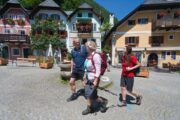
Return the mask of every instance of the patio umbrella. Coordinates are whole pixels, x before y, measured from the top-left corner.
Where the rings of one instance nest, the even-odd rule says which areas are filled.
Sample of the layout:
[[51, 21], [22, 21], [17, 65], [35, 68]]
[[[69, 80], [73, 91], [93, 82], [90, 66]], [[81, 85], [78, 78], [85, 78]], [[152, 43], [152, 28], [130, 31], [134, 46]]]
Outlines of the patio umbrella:
[[48, 52], [47, 56], [50, 57], [48, 56], [53, 56], [52, 47], [52, 46], [53, 45], [49, 44]]

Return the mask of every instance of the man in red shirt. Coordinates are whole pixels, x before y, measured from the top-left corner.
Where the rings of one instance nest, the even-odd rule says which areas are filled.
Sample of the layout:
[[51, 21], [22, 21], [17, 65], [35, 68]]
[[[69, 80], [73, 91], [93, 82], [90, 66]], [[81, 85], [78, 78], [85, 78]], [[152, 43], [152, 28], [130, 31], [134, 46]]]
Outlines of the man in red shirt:
[[127, 46], [126, 49], [125, 54], [122, 58], [122, 70], [121, 81], [120, 86], [121, 86], [122, 102], [122, 106], [126, 106], [126, 91], [127, 91], [132, 95], [136, 97], [136, 104], [140, 105], [141, 104], [142, 96], [137, 94], [134, 91], [133, 93], [134, 78], [135, 74], [134, 76], [134, 70], [140, 67], [140, 64], [134, 55], [132, 55], [132, 50], [131, 46]]

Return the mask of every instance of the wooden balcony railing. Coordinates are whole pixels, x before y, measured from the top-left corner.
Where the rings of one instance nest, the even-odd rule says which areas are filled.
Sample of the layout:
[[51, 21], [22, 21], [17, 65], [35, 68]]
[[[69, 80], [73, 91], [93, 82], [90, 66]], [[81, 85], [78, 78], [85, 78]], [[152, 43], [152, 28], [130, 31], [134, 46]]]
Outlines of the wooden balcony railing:
[[153, 27], [152, 25], [153, 30], [160, 29], [175, 29], [180, 28], [180, 20], [178, 19], [163, 19], [161, 20], [155, 20], [153, 23]]
[[30, 39], [28, 35], [24, 35], [12, 34], [0, 34], [0, 42], [9, 42], [16, 43], [14, 42], [18, 43], [16, 42], [21, 43], [30, 43]]

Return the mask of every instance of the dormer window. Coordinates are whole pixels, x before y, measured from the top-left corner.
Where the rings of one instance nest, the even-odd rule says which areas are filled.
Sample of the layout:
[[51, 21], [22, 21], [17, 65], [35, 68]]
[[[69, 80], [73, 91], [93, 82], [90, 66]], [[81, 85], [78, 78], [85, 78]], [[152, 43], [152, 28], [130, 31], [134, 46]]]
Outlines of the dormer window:
[[39, 16], [40, 19], [47, 19], [48, 18], [48, 14], [42, 13], [40, 13]]
[[77, 16], [78, 17], [82, 17], [82, 13], [78, 13]]
[[128, 20], [128, 25], [135, 25], [136, 24], [135, 20]]

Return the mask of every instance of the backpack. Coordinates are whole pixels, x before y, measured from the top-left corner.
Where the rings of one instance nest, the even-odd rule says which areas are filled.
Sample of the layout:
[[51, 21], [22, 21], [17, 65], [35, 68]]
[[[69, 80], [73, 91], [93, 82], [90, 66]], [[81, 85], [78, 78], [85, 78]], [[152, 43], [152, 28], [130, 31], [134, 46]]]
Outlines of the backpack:
[[99, 54], [101, 58], [101, 71], [100, 75], [104, 75], [105, 72], [107, 67], [107, 57], [105, 53], [94, 53], [91, 59], [93, 65], [95, 68], [94, 63], [94, 62], [93, 58], [95, 54]]

